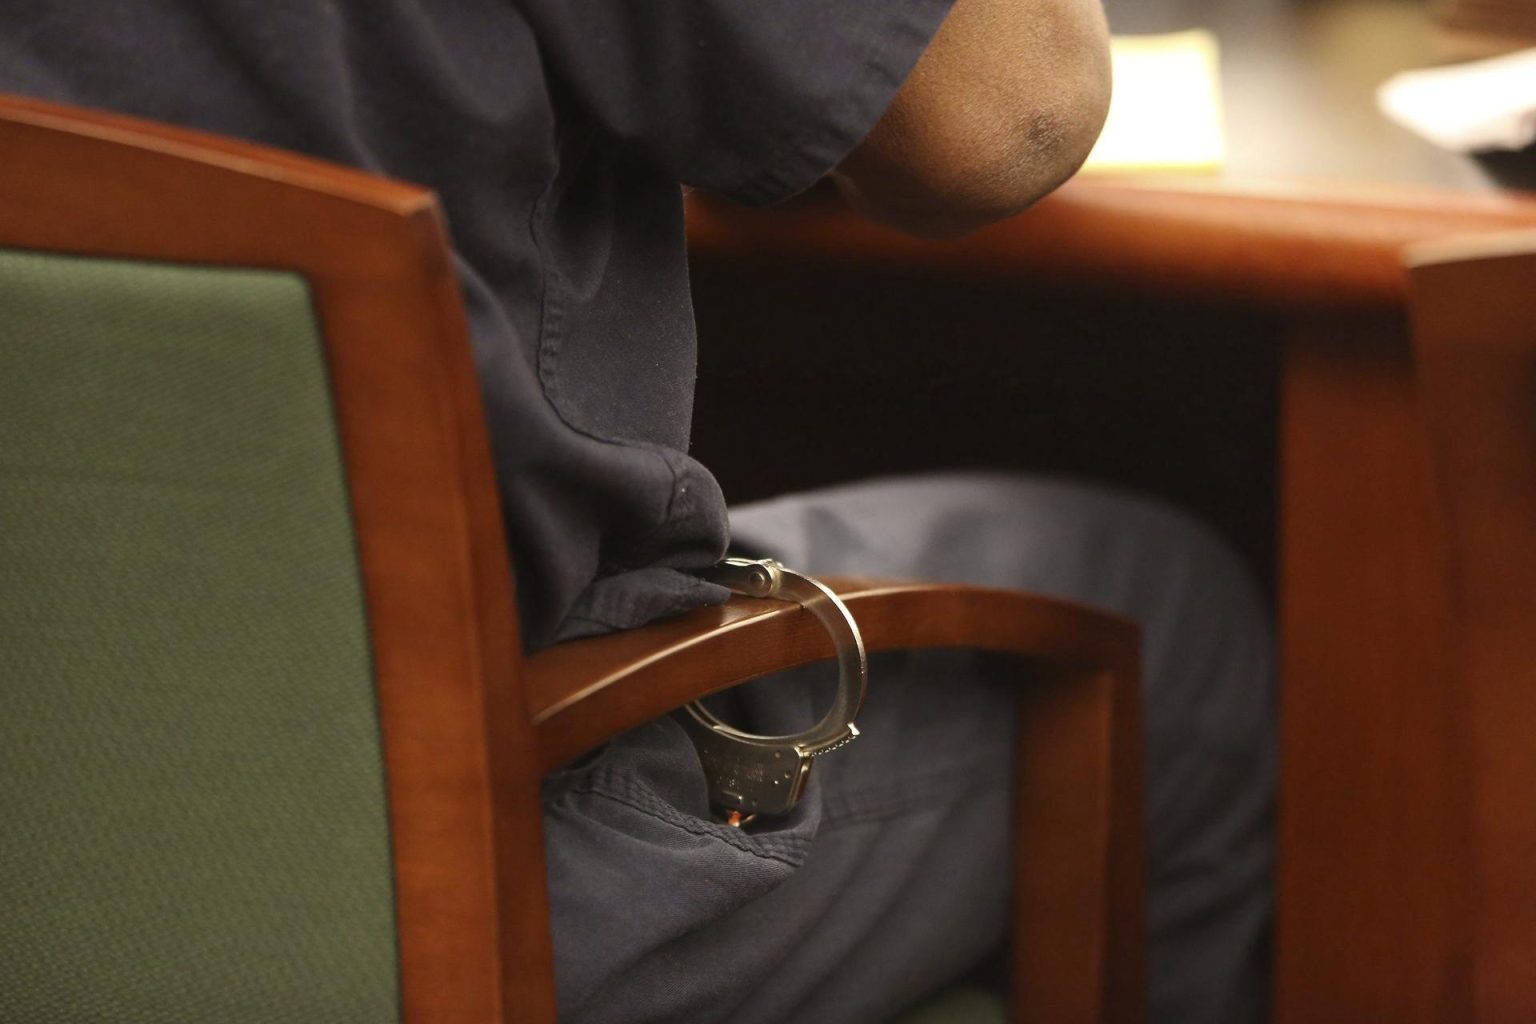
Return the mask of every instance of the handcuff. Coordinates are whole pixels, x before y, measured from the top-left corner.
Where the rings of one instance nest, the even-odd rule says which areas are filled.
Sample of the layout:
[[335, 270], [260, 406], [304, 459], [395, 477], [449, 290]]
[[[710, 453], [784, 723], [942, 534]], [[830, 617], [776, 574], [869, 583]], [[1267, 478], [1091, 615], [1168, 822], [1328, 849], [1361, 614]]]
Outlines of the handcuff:
[[802, 797], [814, 758], [851, 742], [860, 734], [854, 723], [867, 692], [867, 660], [863, 640], [851, 613], [835, 593], [819, 581], [788, 569], [771, 559], [728, 558], [700, 575], [743, 596], [794, 601], [813, 614], [835, 643], [839, 677], [837, 691], [830, 710], [813, 726], [797, 733], [769, 737], [747, 732], [724, 723], [698, 701], [687, 704], [675, 714], [696, 747], [707, 778], [710, 803], [731, 825], [744, 825], [758, 815], [781, 815], [789, 812]]

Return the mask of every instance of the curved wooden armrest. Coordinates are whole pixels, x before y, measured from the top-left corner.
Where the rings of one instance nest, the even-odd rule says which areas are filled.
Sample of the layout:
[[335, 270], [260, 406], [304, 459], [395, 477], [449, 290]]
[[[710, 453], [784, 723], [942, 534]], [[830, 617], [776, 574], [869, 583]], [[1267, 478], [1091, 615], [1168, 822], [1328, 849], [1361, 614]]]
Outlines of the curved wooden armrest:
[[[961, 646], [1037, 658], [1051, 674], [1051, 684], [1020, 691], [1014, 797], [1014, 1021], [1141, 1021], [1145, 1010], [1140, 712], [1137, 627], [1125, 619], [1058, 600], [1016, 591], [953, 585], [828, 579], [859, 622], [868, 651]], [[696, 698], [758, 676], [833, 655], [831, 643], [812, 615], [787, 602], [737, 598], [720, 607], [703, 609], [649, 627], [549, 648], [526, 660], [524, 673], [541, 765], [546, 772], [609, 738]], [[879, 700], [879, 679], [874, 678], [871, 699]]]
[[770, 212], [741, 209], [704, 196], [690, 197], [689, 244], [699, 255], [859, 264], [974, 279], [1055, 281], [1202, 299], [1217, 299], [1275, 308], [1400, 307], [1409, 291], [1400, 251], [1410, 243], [1476, 233], [1536, 226], [1536, 195], [1477, 195], [1417, 189], [1234, 182], [1221, 179], [1116, 178], [1075, 180], [1027, 212], [962, 239], [938, 242], [915, 239], [863, 219], [821, 195]]
[[[720, 607], [706, 608], [647, 627], [551, 647], [527, 659], [524, 669], [530, 712], [546, 772], [617, 735], [695, 699], [757, 677], [833, 656], [831, 642], [815, 619], [793, 603], [737, 597]], [[1137, 661], [1138, 629], [1125, 619], [1067, 602], [1011, 590], [942, 584], [829, 579], [858, 622], [869, 651], [931, 647], [962, 647], [1011, 653], [1061, 665], [1134, 674]]]

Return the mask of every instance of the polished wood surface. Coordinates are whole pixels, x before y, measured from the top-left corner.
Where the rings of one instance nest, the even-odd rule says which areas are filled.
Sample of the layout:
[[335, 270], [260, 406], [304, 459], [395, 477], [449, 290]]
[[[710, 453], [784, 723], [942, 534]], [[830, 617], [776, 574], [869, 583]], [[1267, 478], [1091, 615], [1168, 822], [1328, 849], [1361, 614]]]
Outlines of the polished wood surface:
[[325, 338], [359, 548], [382, 726], [395, 872], [402, 1001], [405, 1021], [554, 1021], [532, 730], [525, 715], [505, 713], [523, 702], [516, 674], [516, 620], [457, 289], [434, 200], [426, 191], [273, 151], [124, 118], [80, 112], [26, 100], [3, 99], [0, 110], [0, 244], [20, 248], [155, 260], [274, 268], [302, 274], [309, 282]]
[[[828, 579], [858, 621], [868, 651], [959, 646], [1029, 657], [1033, 669], [1021, 672], [1015, 784], [1015, 923], [1012, 953], [1015, 1021], [1047, 1023], [1144, 1020], [1146, 1004], [1141, 728], [1137, 630], [1123, 619], [1064, 602], [1011, 591], [961, 586]], [[552, 769], [610, 737], [699, 696], [780, 669], [832, 656], [830, 642], [811, 614], [783, 601], [739, 599], [649, 627], [546, 649], [527, 661], [529, 709], [539, 734], [543, 769]], [[871, 680], [871, 700], [879, 700], [879, 678]]]
[[1251, 305], [1276, 310], [1400, 307], [1406, 300], [1409, 282], [1398, 253], [1411, 242], [1536, 225], [1536, 196], [1453, 194], [1405, 187], [1396, 189], [1160, 178], [1110, 180], [1079, 178], [1019, 216], [955, 241], [923, 241], [853, 216], [829, 195], [817, 195], [781, 210], [753, 211], [695, 195], [689, 205], [689, 240], [699, 258], [809, 261], [834, 267], [877, 267], [957, 280], [1030, 280]]
[[1473, 1020], [1503, 1024], [1536, 1020], [1536, 792], [1536, 471], [1536, 232], [1512, 236], [1466, 239], [1450, 245], [1419, 247], [1412, 251], [1414, 343], [1449, 563], [1458, 719], [1469, 741], [1464, 809], [1474, 842], [1464, 851]]
[[[541, 748], [541, 767], [548, 772], [615, 735], [707, 694], [773, 672], [834, 656], [833, 644], [808, 611], [784, 601], [735, 598], [725, 605], [701, 609], [651, 626], [548, 648], [529, 657], [525, 671], [529, 708]], [[1073, 604], [1015, 591], [926, 583], [904, 583], [827, 578], [859, 623], [867, 651], [936, 647], [961, 647], [1038, 657], [1058, 666], [1122, 672], [1135, 666], [1135, 630], [1123, 620]]]
[[1139, 677], [1133, 661], [1123, 661], [1120, 667], [1103, 671], [1059, 670], [1041, 684], [1022, 689], [1018, 714], [1015, 829], [1014, 1019], [1020, 1021], [1133, 1021], [1146, 1019], [1147, 976], [1143, 759]]
[[1311, 319], [1297, 324], [1284, 368], [1280, 608], [1282, 745], [1275, 996], [1281, 1021], [1378, 1020], [1400, 1022], [1464, 1020], [1467, 992], [1461, 925], [1459, 858], [1467, 838], [1460, 773], [1466, 757], [1455, 726], [1456, 693], [1450, 684], [1445, 584], [1423, 430], [1401, 313]]

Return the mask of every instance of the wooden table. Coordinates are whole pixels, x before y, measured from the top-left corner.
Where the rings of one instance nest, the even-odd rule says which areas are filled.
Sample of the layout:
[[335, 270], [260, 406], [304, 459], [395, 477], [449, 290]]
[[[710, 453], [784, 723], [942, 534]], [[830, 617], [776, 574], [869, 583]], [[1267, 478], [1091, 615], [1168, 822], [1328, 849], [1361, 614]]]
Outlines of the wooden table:
[[[1445, 537], [1431, 475], [1409, 344], [1409, 280], [1399, 253], [1410, 242], [1536, 226], [1536, 197], [1498, 192], [1501, 181], [1531, 177], [1524, 156], [1484, 164], [1434, 150], [1374, 115], [1369, 91], [1387, 74], [1431, 55], [1424, 8], [1392, 0], [1271, 7], [1223, 34], [1232, 163], [1226, 176], [1200, 180], [1078, 180], [1025, 215], [957, 243], [921, 244], [863, 223], [821, 201], [763, 215], [696, 201], [690, 230], [697, 254], [706, 373], [701, 395], [703, 425], [725, 420], [708, 381], [714, 339], [729, 332], [770, 350], [786, 335], [772, 309], [811, 297], [803, 359], [826, 362], [839, 347], [874, 360], [881, 344], [898, 351], [903, 320], [932, 344], [920, 311], [939, 286], [965, 298], [937, 316], [963, 326], [989, 378], [1004, 378], [1051, 296], [1139, 304], [1134, 318], [1205, 317], [1203, 330], [1252, 347], [1254, 372], [1271, 373], [1277, 389], [1272, 453], [1261, 430], [1249, 455], [1258, 477], [1218, 454], [1188, 470], [1187, 491], [1252, 555], [1254, 536], [1276, 526], [1275, 578], [1280, 630], [1282, 753], [1276, 964], [1277, 1021], [1536, 1021], [1536, 968], [1522, 978], [1520, 951], [1500, 948], [1475, 909], [1485, 855], [1503, 841], [1469, 810], [1490, 792], [1521, 792], [1520, 776], [1536, 781], [1536, 753], [1524, 765], [1505, 761], [1495, 786], [1470, 745], [1467, 705], [1457, 687]], [[918, 450], [909, 468], [930, 468], [948, 453], [969, 464], [996, 462], [996, 452], [967, 452], [964, 432], [931, 447], [897, 417], [859, 414], [824, 424], [857, 439], [845, 460], [801, 449], [770, 467], [781, 432], [743, 427], [720, 449], [749, 450], [761, 473], [726, 475], [728, 496], [746, 499], [772, 487], [819, 485], [860, 464], [894, 469], [888, 449]], [[874, 399], [953, 415], [942, 386]], [[1084, 418], [1094, 456], [1114, 447], [1095, 433], [1115, 412]], [[797, 415], [815, 405], [815, 375], [794, 379], [809, 394]], [[756, 303], [747, 325], [735, 298], [744, 287]], [[865, 306], [860, 313], [837, 312], [839, 291]], [[1210, 466], [1234, 475], [1202, 491]], [[991, 312], [972, 321], [956, 311], [990, 305]], [[1145, 483], [1128, 457], [1120, 477]], [[1515, 898], [1536, 921], [1536, 895]], [[1272, 455], [1275, 487], [1263, 488]], [[995, 346], [987, 332], [1019, 342]], [[1536, 894], [1536, 862], [1525, 887]], [[882, 304], [902, 311], [882, 321]]]
[[[1362, 1020], [1407, 1021], [1536, 1020], [1536, 973], [1513, 985], [1488, 977], [1509, 954], [1488, 948], [1477, 930], [1478, 857], [1499, 841], [1474, 829], [1473, 808], [1492, 781], [1479, 775], [1467, 707], [1455, 684], [1457, 658], [1440, 513], [1425, 462], [1424, 434], [1403, 319], [1394, 309], [1352, 322], [1334, 317], [1298, 321], [1285, 361], [1281, 452], [1281, 600], [1283, 752], [1276, 997], [1277, 1021]], [[1465, 196], [1536, 185], [1536, 161], [1529, 152], [1475, 160], [1433, 148], [1375, 112], [1373, 89], [1395, 71], [1434, 63], [1438, 56], [1426, 4], [1388, 0], [1331, 0], [1269, 10], [1260, 25], [1243, 26], [1237, 4], [1226, 17], [1226, 89], [1231, 117], [1232, 173], [1438, 187]], [[1530, 809], [1509, 805], [1507, 814], [1524, 817]]]

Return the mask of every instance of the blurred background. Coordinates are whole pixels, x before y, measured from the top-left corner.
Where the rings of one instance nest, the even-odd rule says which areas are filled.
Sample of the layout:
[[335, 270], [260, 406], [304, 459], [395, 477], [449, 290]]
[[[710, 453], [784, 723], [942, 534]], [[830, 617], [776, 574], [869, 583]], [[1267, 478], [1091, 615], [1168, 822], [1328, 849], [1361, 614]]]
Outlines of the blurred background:
[[1529, 153], [1490, 152], [1473, 157], [1444, 151], [1383, 116], [1376, 102], [1377, 89], [1394, 74], [1536, 46], [1536, 5], [1526, 0], [1106, 0], [1112, 32], [1119, 34], [1163, 33], [1196, 28], [1212, 31], [1219, 44], [1221, 99], [1225, 112], [1228, 174], [1243, 177], [1295, 177], [1483, 189], [1499, 186], [1536, 187], [1536, 172]]

